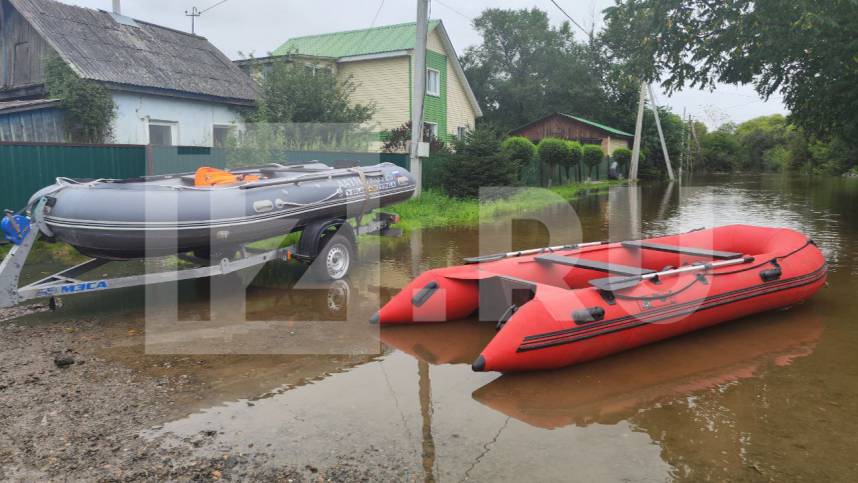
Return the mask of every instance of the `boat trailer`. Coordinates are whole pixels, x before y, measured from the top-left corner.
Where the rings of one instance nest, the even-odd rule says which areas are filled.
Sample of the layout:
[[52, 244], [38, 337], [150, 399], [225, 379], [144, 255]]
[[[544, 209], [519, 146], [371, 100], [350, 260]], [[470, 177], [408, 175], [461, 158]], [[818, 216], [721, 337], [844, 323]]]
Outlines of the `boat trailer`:
[[[387, 213], [377, 213], [374, 219], [354, 227], [343, 218], [320, 219], [304, 227], [299, 244], [270, 250], [263, 250], [244, 245], [238, 247], [236, 256], [213, 261], [183, 253], [174, 256], [189, 264], [188, 268], [93, 280], [83, 280], [84, 275], [114, 261], [106, 259], [93, 258], [19, 288], [20, 278], [25, 262], [41, 232], [40, 228], [43, 222], [38, 214], [43, 212], [44, 200], [38, 204], [33, 212], [21, 215], [7, 211], [4, 221], [16, 229], [12, 247], [0, 264], [0, 308], [12, 307], [33, 299], [48, 298], [51, 310], [58, 308], [58, 297], [108, 290], [211, 277], [229, 274], [277, 260], [285, 261], [296, 260], [309, 265], [318, 257], [326, 257], [325, 265], [321, 271], [321, 276], [335, 280], [345, 277], [352, 265], [351, 258], [356, 252], [356, 235], [375, 234], [386, 236], [399, 236], [402, 232], [389, 227], [398, 222], [398, 216]], [[332, 227], [336, 228], [340, 246], [332, 248], [333, 237], [330, 244], [320, 236]], [[334, 259], [330, 251], [338, 247], [337, 256], [345, 258]]]

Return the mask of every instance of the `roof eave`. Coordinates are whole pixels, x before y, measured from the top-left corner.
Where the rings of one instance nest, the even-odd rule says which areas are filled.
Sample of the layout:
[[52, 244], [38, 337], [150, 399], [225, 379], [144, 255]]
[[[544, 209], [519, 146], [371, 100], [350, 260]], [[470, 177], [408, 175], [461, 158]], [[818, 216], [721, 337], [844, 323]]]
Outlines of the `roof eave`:
[[163, 88], [157, 88], [101, 81], [95, 80], [113, 91], [169, 97], [181, 98], [186, 99], [245, 107], [249, 107], [255, 105], [256, 99], [248, 98], [233, 98], [210, 95]]
[[61, 101], [58, 99], [47, 99], [42, 102], [35, 102], [31, 104], [5, 108], [2, 107], [2, 103], [0, 103], [0, 115], [3, 115], [21, 112], [31, 111], [56, 108]]
[[344, 63], [362, 61], [375, 60], [400, 57], [407, 56], [411, 53], [411, 49], [400, 50], [357, 55], [338, 58], [336, 63]]

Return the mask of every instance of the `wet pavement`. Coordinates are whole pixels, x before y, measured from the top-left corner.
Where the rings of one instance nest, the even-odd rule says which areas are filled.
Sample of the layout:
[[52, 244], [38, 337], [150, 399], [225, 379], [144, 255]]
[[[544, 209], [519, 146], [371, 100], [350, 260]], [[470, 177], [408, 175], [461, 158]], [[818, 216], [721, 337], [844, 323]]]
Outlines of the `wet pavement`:
[[[28, 326], [45, 342], [45, 355], [74, 346], [80, 357], [122, 372], [115, 382], [150, 407], [118, 428], [136, 438], [135, 443], [207, 462], [238, 454], [252, 467], [288, 468], [289, 478], [396, 479], [430, 481], [539, 480], [562, 481], [767, 480], [854, 481], [858, 476], [858, 417], [858, 362], [855, 355], [854, 295], [858, 286], [858, 219], [851, 215], [858, 204], [858, 182], [853, 180], [769, 177], [712, 177], [681, 186], [645, 185], [638, 196], [618, 191], [584, 196], [568, 207], [555, 207], [476, 229], [425, 230], [400, 239], [362, 242], [362, 256], [380, 261], [363, 263], [346, 282], [301, 287], [296, 267], [267, 267], [256, 279], [240, 304], [205, 281], [179, 285], [177, 322], [159, 324], [141, 289], [68, 298], [62, 311], [27, 315], [13, 320], [16, 337], [27, 337]], [[469, 320], [441, 325], [382, 328], [365, 324], [369, 314], [418, 273], [429, 268], [460, 263], [464, 256], [574, 242], [647, 236], [731, 223], [747, 223], [790, 227], [808, 234], [819, 244], [830, 264], [829, 286], [802, 305], [733, 322], [569, 369], [523, 374], [472, 373], [469, 365], [495, 332], [493, 324]], [[100, 391], [92, 373], [68, 379], [91, 391]], [[1, 403], [14, 407], [14, 385], [0, 390]], [[239, 330], [228, 322], [230, 310], [247, 315]], [[55, 368], [42, 368], [54, 385], [63, 383]], [[225, 468], [203, 471], [204, 476], [230, 477]], [[6, 378], [23, 388], [22, 376], [9, 369]], [[0, 441], [13, 446], [19, 438], [13, 432]], [[95, 412], [102, 424], [110, 422], [110, 413]], [[231, 474], [236, 479], [255, 476], [245, 471]], [[111, 395], [97, 394], [104, 405]]]

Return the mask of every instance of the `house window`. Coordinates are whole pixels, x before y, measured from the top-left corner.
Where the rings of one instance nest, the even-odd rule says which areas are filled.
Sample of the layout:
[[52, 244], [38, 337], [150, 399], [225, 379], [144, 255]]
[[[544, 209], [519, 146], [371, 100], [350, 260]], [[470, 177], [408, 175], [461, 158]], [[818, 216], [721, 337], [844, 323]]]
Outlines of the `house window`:
[[176, 124], [171, 122], [159, 121], [149, 121], [149, 144], [156, 146], [170, 146], [174, 145], [174, 131]]
[[440, 71], [432, 69], [427, 69], [426, 86], [426, 91], [428, 95], [435, 96], [440, 96]]
[[465, 140], [467, 133], [467, 128], [463, 126], [459, 126], [457, 129], [457, 138], [460, 140]]
[[234, 126], [226, 125], [213, 125], [213, 147], [219, 148], [223, 148], [227, 146], [229, 142], [230, 137], [233, 133], [235, 128]]
[[[429, 131], [431, 135], [431, 138], [437, 139], [438, 137], [438, 124], [436, 123], [429, 122], [425, 122], [425, 124]], [[425, 141], [431, 141], [431, 139], [429, 139]]]

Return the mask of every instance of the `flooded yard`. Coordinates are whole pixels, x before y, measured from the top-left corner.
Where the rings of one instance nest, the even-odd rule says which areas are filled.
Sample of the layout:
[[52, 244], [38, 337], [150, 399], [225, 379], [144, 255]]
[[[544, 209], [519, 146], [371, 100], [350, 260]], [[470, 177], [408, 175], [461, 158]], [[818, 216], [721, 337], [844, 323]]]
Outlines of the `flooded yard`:
[[[146, 315], [144, 290], [124, 290], [68, 298], [62, 310], [25, 315], [0, 324], [0, 479], [231, 479], [466, 481], [706, 481], [854, 481], [858, 476], [858, 373], [855, 293], [858, 288], [858, 180], [750, 176], [704, 178], [682, 186], [644, 185], [638, 197], [604, 191], [583, 196], [573, 203], [578, 222], [562, 207], [520, 216], [544, 222], [512, 221], [509, 248], [500, 227], [424, 230], [396, 240], [366, 241], [380, 261], [362, 264], [346, 281], [301, 289], [291, 287], [301, 274], [295, 266], [267, 267], [250, 287], [240, 309], [249, 321], [244, 331], [223, 332], [205, 325], [216, 306], [226, 311], [231, 303], [203, 282], [180, 284], [178, 318], [185, 337], [161, 337]], [[380, 328], [365, 323], [374, 308], [361, 302], [368, 293], [380, 294], [382, 304], [417, 273], [495, 249], [530, 248], [559, 243], [664, 234], [735, 222], [795, 228], [813, 238], [829, 260], [829, 285], [806, 304], [733, 322], [568, 369], [522, 374], [473, 373], [469, 366], [495, 332], [494, 324], [468, 320], [440, 325]], [[348, 334], [316, 355], [278, 354], [280, 348], [331, 333]], [[70, 366], [57, 368], [60, 356], [72, 357]]]

